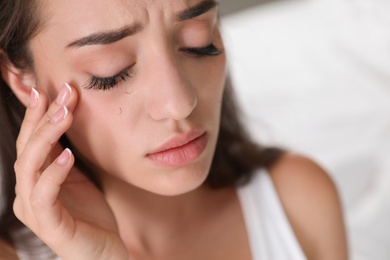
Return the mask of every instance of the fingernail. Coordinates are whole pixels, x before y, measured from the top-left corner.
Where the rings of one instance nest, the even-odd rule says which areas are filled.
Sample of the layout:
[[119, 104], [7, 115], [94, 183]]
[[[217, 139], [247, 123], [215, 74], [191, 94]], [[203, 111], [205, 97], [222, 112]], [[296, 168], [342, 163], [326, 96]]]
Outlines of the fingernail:
[[33, 108], [37, 106], [39, 98], [39, 94], [37, 90], [33, 87], [31, 90], [29, 104], [30, 107]]
[[71, 157], [72, 153], [70, 149], [68, 148], [66, 148], [57, 159], [57, 164], [60, 165], [64, 165], [68, 162]]
[[55, 124], [61, 121], [66, 117], [68, 113], [68, 109], [64, 106], [61, 108], [51, 117], [50, 122], [54, 124]]
[[72, 90], [70, 86], [66, 83], [64, 83], [64, 84], [60, 90], [58, 95], [56, 99], [57, 104], [61, 105], [65, 105], [70, 96], [72, 92]]

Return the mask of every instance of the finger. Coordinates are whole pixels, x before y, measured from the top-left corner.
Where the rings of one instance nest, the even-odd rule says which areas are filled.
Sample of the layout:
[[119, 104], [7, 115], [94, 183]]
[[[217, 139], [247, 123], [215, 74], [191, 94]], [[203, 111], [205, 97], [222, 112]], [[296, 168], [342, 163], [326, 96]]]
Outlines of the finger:
[[48, 121], [52, 120], [51, 119], [58, 110], [59, 109], [64, 106], [67, 107], [68, 110], [72, 112], [74, 109], [76, 105], [78, 97], [77, 92], [74, 88], [71, 87], [68, 83], [64, 83], [60, 89], [59, 88], [58, 94], [55, 100], [50, 106], [46, 113], [37, 125], [36, 129], [38, 129], [44, 124]]
[[32, 191], [30, 198], [31, 208], [40, 230], [47, 230], [51, 231], [58, 228], [61, 224], [62, 221], [66, 221], [66, 216], [63, 214], [67, 214], [58, 199], [58, 195], [63, 184], [70, 170], [74, 163], [74, 158], [70, 150], [71, 149], [65, 149], [55, 161], [43, 172]]
[[48, 98], [46, 94], [42, 91], [38, 89], [32, 89], [30, 96], [30, 103], [28, 108], [27, 108], [25, 117], [23, 121], [21, 130], [18, 137], [17, 144], [17, 155], [19, 156], [22, 152], [27, 141], [34, 132], [53, 117], [53, 116], [61, 107], [66, 106], [68, 110], [72, 111], [76, 105], [78, 96], [76, 91], [69, 84], [65, 83], [60, 89], [56, 98], [54, 102], [48, 108]]
[[66, 107], [61, 107], [52, 117], [52, 118], [33, 133], [27, 142], [21, 154], [15, 163], [15, 170], [18, 189], [18, 193], [22, 195], [25, 200], [27, 198], [38, 179], [41, 169], [48, 157], [53, 147], [58, 141], [61, 136], [71, 125], [73, 119], [72, 114], [68, 111]]
[[[32, 190], [30, 194], [26, 199], [18, 193], [14, 201], [13, 210], [18, 219], [35, 231], [37, 224], [37, 219], [33, 210], [34, 208], [39, 210], [40, 204], [44, 204], [44, 201], [40, 200], [41, 196], [45, 200], [50, 197], [50, 193], [55, 193], [56, 186], [60, 185], [64, 182], [63, 179], [66, 178], [67, 172], [69, 172], [74, 162], [73, 155], [69, 149], [64, 149], [57, 159], [56, 165], [49, 166], [37, 183], [38, 183]], [[54, 182], [54, 187], [48, 188], [42, 187], [44, 183], [49, 184]], [[53, 171], [55, 175], [51, 176], [47, 174]], [[39, 192], [42, 188], [45, 190], [40, 194]], [[47, 201], [45, 203], [54, 203], [51, 201]], [[32, 201], [35, 206], [30, 206], [32, 205]], [[53, 176], [58, 178], [52, 178]]]
[[[31, 191], [40, 175], [40, 171], [44, 166], [45, 161], [49, 158], [50, 151], [63, 133], [70, 127], [72, 120], [72, 115], [68, 115], [67, 109], [63, 105], [61, 108], [60, 104], [66, 103], [73, 110], [76, 105], [78, 97], [77, 91], [72, 91], [69, 85], [64, 85], [59, 92], [60, 92], [55, 102], [50, 105], [49, 111], [45, 111], [43, 118], [42, 113], [37, 111], [38, 116], [34, 123], [29, 125], [31, 127], [26, 126], [21, 134], [21, 138], [19, 152], [18, 158], [14, 165], [16, 176], [17, 188], [16, 192], [20, 195], [21, 201], [25, 202], [28, 201]], [[35, 108], [40, 105], [40, 102], [47, 104], [47, 97], [43, 91], [39, 91], [38, 101], [35, 96], [32, 96], [32, 102], [39, 101], [32, 107]], [[38, 124], [34, 128], [33, 126], [39, 118], [41, 117]], [[58, 110], [52, 113], [56, 109]], [[63, 117], [63, 120], [59, 120]]]
[[46, 94], [39, 90], [34, 88], [32, 88], [30, 95], [30, 99], [29, 106], [27, 107], [25, 115], [23, 120], [19, 134], [16, 142], [17, 154], [18, 158], [22, 151], [27, 141], [30, 137], [33, 132], [34, 132], [37, 125], [40, 121], [47, 110], [48, 104], [48, 100]]

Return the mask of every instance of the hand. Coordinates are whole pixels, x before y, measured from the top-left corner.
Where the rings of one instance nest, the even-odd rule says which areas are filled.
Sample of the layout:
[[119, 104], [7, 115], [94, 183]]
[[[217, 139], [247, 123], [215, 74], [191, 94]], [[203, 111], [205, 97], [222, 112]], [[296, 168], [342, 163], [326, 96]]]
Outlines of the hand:
[[16, 180], [16, 198], [14, 202], [14, 211], [17, 217], [63, 259], [83, 259], [128, 259], [127, 251], [119, 235], [117, 224], [115, 218], [102, 193], [74, 166], [74, 157], [69, 149], [63, 150], [58, 141], [71, 125], [73, 118], [72, 112], [76, 105], [78, 97], [76, 91], [65, 84], [61, 89], [57, 98], [48, 109], [48, 98], [43, 91], [33, 89], [31, 93], [30, 102], [25, 115], [17, 141], [17, 160], [15, 164]]

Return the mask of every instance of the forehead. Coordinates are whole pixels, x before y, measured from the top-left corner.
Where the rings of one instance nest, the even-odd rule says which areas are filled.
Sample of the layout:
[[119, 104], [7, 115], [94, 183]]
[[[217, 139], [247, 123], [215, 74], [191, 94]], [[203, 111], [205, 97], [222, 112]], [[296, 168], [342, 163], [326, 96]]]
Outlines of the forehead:
[[35, 44], [39, 44], [41, 49], [47, 49], [42, 45], [57, 45], [54, 49], [61, 45], [65, 46], [73, 40], [95, 32], [116, 30], [136, 23], [140, 24], [144, 27], [154, 27], [171, 26], [175, 21], [175, 15], [184, 10], [199, 5], [207, 0], [69, 0], [65, 1], [61, 0], [37, 0], [41, 4], [39, 10], [43, 21], [40, 32], [36, 37], [31, 40], [30, 44], [33, 50]]
[[65, 1], [61, 0], [40, 0], [42, 4], [40, 8], [44, 18], [46, 29], [58, 26], [70, 25], [75, 29], [79, 27], [88, 27], [93, 25], [94, 27], [105, 28], [123, 26], [124, 23], [139, 21], [148, 22], [154, 19], [161, 19], [168, 20], [173, 17], [173, 14], [202, 2], [201, 0], [69, 0]]

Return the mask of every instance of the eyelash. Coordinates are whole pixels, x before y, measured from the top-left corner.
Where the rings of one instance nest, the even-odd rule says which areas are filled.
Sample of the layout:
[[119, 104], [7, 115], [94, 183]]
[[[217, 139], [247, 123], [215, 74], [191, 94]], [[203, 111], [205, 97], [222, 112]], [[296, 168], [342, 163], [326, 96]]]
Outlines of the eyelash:
[[[133, 66], [130, 66], [117, 74], [111, 77], [101, 78], [94, 76], [90, 79], [90, 81], [86, 87], [86, 89], [90, 89], [101, 90], [105, 91], [113, 88], [118, 85], [122, 81], [126, 81], [127, 78], [131, 78], [133, 75]], [[218, 48], [213, 44], [209, 44], [209, 45], [205, 47], [195, 48], [185, 48], [179, 49], [182, 51], [196, 57], [217, 56], [222, 54], [222, 50]]]
[[213, 44], [212, 43], [205, 47], [195, 48], [185, 48], [181, 49], [182, 51], [191, 55], [199, 57], [208, 56], [217, 56], [221, 54], [222, 54], [222, 50], [218, 48]]
[[121, 81], [126, 81], [127, 78], [131, 78], [133, 75], [133, 66], [130, 66], [117, 74], [113, 76], [104, 78], [100, 78], [93, 75], [90, 81], [86, 87], [86, 89], [93, 89], [106, 91], [111, 89], [118, 85]]

